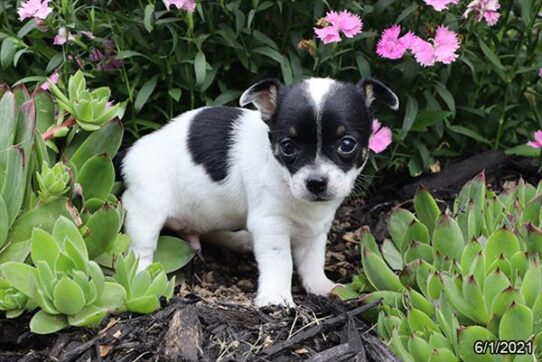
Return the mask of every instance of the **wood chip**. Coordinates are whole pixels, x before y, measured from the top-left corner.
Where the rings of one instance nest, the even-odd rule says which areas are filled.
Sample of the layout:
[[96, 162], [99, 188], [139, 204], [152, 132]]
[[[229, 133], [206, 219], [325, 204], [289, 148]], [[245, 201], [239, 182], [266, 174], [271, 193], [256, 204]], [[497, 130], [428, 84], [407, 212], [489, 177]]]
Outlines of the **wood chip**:
[[103, 358], [107, 356], [109, 354], [113, 347], [112, 345], [100, 345], [98, 346], [99, 352], [99, 354], [101, 358]]

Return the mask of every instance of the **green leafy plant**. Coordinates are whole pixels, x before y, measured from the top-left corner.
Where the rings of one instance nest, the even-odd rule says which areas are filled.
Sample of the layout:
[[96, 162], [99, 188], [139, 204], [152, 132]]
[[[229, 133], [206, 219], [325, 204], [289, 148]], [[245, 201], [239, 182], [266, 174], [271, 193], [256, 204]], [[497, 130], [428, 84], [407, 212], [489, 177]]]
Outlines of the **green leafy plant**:
[[540, 261], [542, 250], [541, 210], [542, 198], [542, 181], [537, 188], [522, 181], [513, 189], [498, 194], [488, 189], [482, 173], [464, 186], [454, 203], [452, 211], [441, 212], [436, 202], [427, 190], [420, 188], [414, 199], [415, 214], [405, 209], [396, 209], [389, 215], [388, 230], [392, 240], [385, 239], [380, 248], [367, 228], [363, 231], [361, 249], [363, 274], [357, 276], [343, 291], [343, 296], [351, 296], [359, 292], [370, 292], [364, 297], [367, 302], [382, 298], [383, 302], [380, 312], [367, 315], [376, 320], [379, 335], [388, 342], [403, 361], [494, 361], [496, 356], [490, 354], [491, 349], [475, 349], [476, 341], [516, 340], [531, 343], [534, 351], [510, 359], [503, 356], [502, 361], [533, 361], [542, 355], [542, 268]]

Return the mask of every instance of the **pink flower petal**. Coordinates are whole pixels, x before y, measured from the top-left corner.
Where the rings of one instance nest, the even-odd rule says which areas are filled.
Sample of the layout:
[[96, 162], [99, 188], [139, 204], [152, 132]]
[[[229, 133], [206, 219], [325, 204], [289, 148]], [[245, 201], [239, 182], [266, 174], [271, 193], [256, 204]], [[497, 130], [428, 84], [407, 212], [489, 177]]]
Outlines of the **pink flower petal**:
[[375, 153], [379, 153], [383, 151], [391, 144], [392, 140], [392, 133], [390, 128], [386, 127], [382, 127], [380, 123], [377, 119], [374, 119], [372, 125], [372, 133], [369, 139], [369, 143], [368, 147]]
[[474, 12], [476, 21], [480, 22], [484, 18], [489, 26], [495, 25], [498, 21], [500, 15], [497, 11], [500, 9], [500, 5], [499, 0], [473, 0], [468, 4], [467, 9], [463, 15], [466, 19], [472, 11]]
[[534, 148], [542, 148], [542, 130], [537, 130], [536, 132], [535, 130], [533, 137], [534, 137], [534, 141], [530, 141], [526, 144]]
[[50, 83], [55, 84], [57, 84], [59, 80], [60, 76], [58, 72], [54, 72], [40, 87], [41, 89], [46, 90], [48, 91], [50, 88]]
[[54, 45], [63, 45], [67, 42], [69, 41], [73, 41], [75, 39], [73, 35], [67, 31], [65, 27], [60, 27], [57, 32], [57, 35], [54, 37], [53, 42]]
[[194, 12], [196, 5], [196, 1], [194, 0], [162, 0], [168, 10], [172, 5], [178, 9], [183, 10], [190, 12]]
[[458, 54], [454, 53], [459, 49], [459, 41], [455, 32], [451, 31], [445, 26], [441, 25], [437, 29], [434, 41], [434, 53], [436, 60], [445, 64], [450, 64], [458, 58]]
[[542, 67], [541, 68], [540, 67], [538, 71], [538, 75], [541, 79], [542, 77]]
[[410, 44], [410, 38], [404, 38], [406, 37], [399, 38], [401, 27], [396, 24], [384, 30], [380, 39], [377, 44], [377, 53], [380, 57], [384, 58], [393, 59], [401, 59], [408, 48]]
[[439, 12], [443, 10], [447, 9], [449, 4], [458, 4], [459, 0], [424, 0], [424, 1], [427, 5], [432, 6], [435, 10]]
[[412, 41], [411, 46], [411, 50], [417, 62], [421, 65], [425, 67], [434, 65], [436, 61], [436, 58], [434, 53], [434, 49], [432, 44], [416, 36]]
[[18, 9], [19, 20], [22, 21], [27, 18], [45, 19], [53, 10], [51, 7], [48, 7], [50, 0], [28, 0], [21, 3], [21, 5]]
[[320, 28], [314, 28], [317, 37], [325, 44], [336, 42], [340, 42], [341, 40], [341, 36], [340, 38], [339, 32], [335, 27], [331, 26], [326, 26], [328, 27]]

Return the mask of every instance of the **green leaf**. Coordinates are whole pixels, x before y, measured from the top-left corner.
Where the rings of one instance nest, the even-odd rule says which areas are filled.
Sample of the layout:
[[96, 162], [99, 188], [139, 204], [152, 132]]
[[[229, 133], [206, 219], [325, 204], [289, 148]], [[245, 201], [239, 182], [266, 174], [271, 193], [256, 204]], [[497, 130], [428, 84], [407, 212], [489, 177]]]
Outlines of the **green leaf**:
[[31, 242], [29, 238], [28, 240], [16, 242], [11, 242], [4, 246], [0, 254], [0, 266], [4, 263], [9, 261], [20, 262], [24, 262], [30, 253], [31, 249]]
[[31, 238], [32, 231], [36, 226], [47, 232], [51, 232], [55, 223], [60, 216], [70, 217], [70, 213], [66, 209], [67, 198], [62, 197], [55, 200], [51, 201], [44, 205], [39, 204], [34, 208], [23, 214], [16, 219], [10, 231], [8, 238], [13, 243], [27, 240]]
[[437, 220], [440, 214], [440, 210], [436, 202], [427, 189], [423, 187], [418, 189], [414, 198], [414, 205], [416, 214], [418, 218], [427, 228], [429, 233], [432, 234], [434, 230]]
[[0, 270], [5, 279], [16, 289], [28, 297], [32, 299], [34, 298], [34, 287], [37, 277], [37, 272], [35, 268], [27, 264], [22, 263], [18, 262], [6, 262], [0, 266]]
[[143, 21], [145, 28], [149, 33], [153, 31], [154, 28], [153, 23], [153, 14], [155, 9], [155, 5], [153, 4], [148, 4], [145, 6], [144, 15], [144, 21]]
[[72, 316], [68, 316], [68, 323], [73, 326], [80, 327], [92, 326], [97, 325], [104, 319], [107, 314], [107, 311], [97, 307], [94, 305], [90, 305], [84, 308], [83, 310], [76, 314]]
[[148, 314], [154, 312], [160, 308], [159, 298], [155, 296], [144, 296], [129, 300], [126, 304], [127, 309], [132, 312], [143, 314]]
[[82, 310], [86, 303], [84, 293], [77, 283], [66, 276], [64, 276], [56, 285], [53, 293], [54, 301], [54, 305], [62, 314], [71, 315], [77, 314]]
[[446, 87], [443, 83], [437, 82], [436, 81], [435, 88], [435, 89], [439, 95], [443, 100], [446, 104], [451, 113], [453, 119], [455, 117], [456, 111], [455, 101], [453, 96], [452, 94]]
[[427, 132], [428, 128], [442, 121], [451, 115], [452, 113], [448, 111], [443, 111], [441, 110], [437, 111], [433, 110], [423, 109], [418, 114], [414, 124], [412, 127], [412, 130], [418, 132]]
[[167, 236], [161, 236], [158, 240], [157, 247], [155, 251], [153, 261], [161, 263], [166, 273], [170, 273], [179, 269], [186, 265], [193, 257], [195, 253], [191, 247], [184, 241], [178, 238]]
[[417, 100], [413, 96], [408, 96], [406, 108], [405, 113], [401, 130], [401, 138], [405, 140], [405, 138], [412, 127], [417, 116], [418, 112], [418, 108], [419, 108]]
[[38, 261], [45, 261], [52, 270], [54, 270], [56, 259], [60, 253], [59, 245], [53, 236], [46, 232], [40, 229], [34, 229], [32, 233], [31, 244], [31, 254], [32, 260], [34, 264]]
[[533, 316], [531, 310], [527, 307], [523, 305], [513, 303], [510, 308], [503, 315], [499, 325], [499, 338], [505, 340], [527, 341], [531, 337], [533, 330]]
[[53, 315], [49, 314], [42, 310], [39, 310], [33, 317], [30, 322], [30, 329], [33, 333], [40, 334], [48, 334], [56, 332], [70, 326], [65, 316], [57, 315]]
[[102, 254], [112, 246], [110, 245], [114, 242], [121, 227], [122, 223], [118, 210], [111, 206], [106, 206], [90, 215], [85, 225], [88, 229], [88, 232], [84, 238], [87, 247], [89, 258], [92, 259]]
[[20, 186], [25, 184], [25, 155], [23, 149], [19, 146], [13, 146], [3, 150], [5, 157], [6, 164], [2, 165], [2, 160], [0, 156], [0, 169], [5, 169], [5, 174], [3, 180], [3, 184], [0, 189], [0, 195], [4, 201], [9, 215], [8, 224], [12, 225], [19, 213], [23, 200], [25, 188]]
[[127, 295], [125, 289], [119, 284], [115, 282], [106, 281], [103, 288], [103, 291], [94, 304], [99, 307], [106, 310], [110, 311], [114, 311], [118, 309], [123, 306], [126, 300]]
[[86, 246], [84, 241], [77, 226], [69, 219], [63, 216], [60, 216], [54, 225], [52, 233], [53, 237], [58, 241], [59, 245], [63, 244], [66, 238], [71, 241], [85, 259], [88, 260], [88, 256]]
[[457, 261], [461, 260], [462, 253], [465, 245], [462, 233], [456, 221], [448, 215], [444, 213], [439, 219], [433, 235], [433, 246], [436, 252], [439, 252], [442, 256], [447, 256]]
[[2, 43], [0, 50], [0, 64], [3, 69], [7, 69], [12, 64], [15, 54], [19, 48], [19, 43], [17, 39], [13, 37], [6, 37]]
[[145, 82], [139, 91], [137, 95], [136, 99], [134, 103], [134, 107], [137, 113], [139, 113], [143, 107], [147, 102], [149, 98], [152, 94], [157, 84], [158, 79], [158, 75], [156, 75]]
[[388, 230], [396, 247], [400, 250], [404, 250], [403, 243], [404, 238], [409, 226], [416, 217], [409, 211], [404, 209], [399, 209], [393, 210], [390, 216], [388, 222]]
[[7, 237], [9, 229], [9, 217], [7, 207], [1, 195], [0, 196], [0, 250], [4, 245], [7, 240]]
[[76, 180], [81, 186], [85, 200], [95, 198], [105, 200], [112, 190], [115, 180], [115, 173], [113, 164], [110, 158], [107, 154], [100, 154], [95, 156], [94, 156], [84, 163], [80, 170]]
[[365, 275], [374, 288], [378, 290], [402, 291], [404, 288], [398, 277], [377, 254], [373, 253], [368, 248], [363, 248], [362, 255], [362, 263]]
[[98, 130], [90, 134], [82, 143], [72, 148], [68, 147], [64, 154], [79, 171], [83, 165], [83, 164], [93, 156], [105, 153], [111, 158], [115, 155], [120, 147], [123, 135], [123, 128], [122, 123], [118, 120], [113, 120], [103, 126]]
[[475, 352], [477, 347], [480, 347], [480, 343], [486, 343], [490, 341], [495, 341], [497, 338], [487, 329], [481, 326], [475, 326], [469, 326], [458, 330], [459, 356], [465, 361], [494, 362], [494, 357], [487, 350], [485, 354], [477, 353]]
[[515, 235], [511, 232], [505, 229], [502, 229], [495, 232], [491, 235], [487, 241], [486, 246], [486, 265], [489, 265], [496, 260], [502, 253], [506, 258], [510, 259], [516, 252], [520, 251], [520, 245], [519, 241]]
[[168, 91], [168, 94], [177, 102], [179, 102], [180, 99], [182, 94], [182, 89], [180, 88], [173, 88]]
[[194, 60], [194, 68], [196, 79], [196, 83], [199, 87], [200, 86], [205, 82], [206, 74], [206, 67], [207, 65], [205, 55], [201, 50], [197, 52], [197, 53]]

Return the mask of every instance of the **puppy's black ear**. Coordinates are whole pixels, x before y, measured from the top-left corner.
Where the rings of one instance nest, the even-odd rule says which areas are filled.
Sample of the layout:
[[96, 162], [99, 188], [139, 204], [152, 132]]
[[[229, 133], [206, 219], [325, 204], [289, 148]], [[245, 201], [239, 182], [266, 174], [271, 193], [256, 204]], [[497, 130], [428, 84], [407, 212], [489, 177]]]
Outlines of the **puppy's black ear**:
[[359, 82], [357, 86], [362, 92], [365, 98], [365, 105], [369, 109], [375, 100], [380, 101], [387, 105], [393, 110], [398, 110], [399, 106], [399, 100], [396, 94], [392, 90], [382, 83], [376, 80], [372, 79], [364, 79]]
[[240, 100], [240, 105], [243, 107], [252, 102], [260, 111], [264, 121], [269, 121], [272, 117], [276, 110], [278, 93], [282, 83], [275, 79], [265, 79], [253, 85], [242, 94]]

